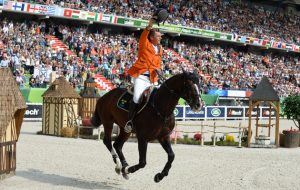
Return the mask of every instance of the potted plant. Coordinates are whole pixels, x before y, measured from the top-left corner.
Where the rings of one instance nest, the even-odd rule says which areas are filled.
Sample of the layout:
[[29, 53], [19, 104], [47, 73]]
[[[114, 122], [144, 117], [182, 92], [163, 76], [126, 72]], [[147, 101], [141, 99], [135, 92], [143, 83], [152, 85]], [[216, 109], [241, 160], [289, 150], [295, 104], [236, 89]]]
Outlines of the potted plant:
[[286, 98], [283, 102], [284, 105], [283, 110], [284, 113], [287, 117], [287, 119], [292, 119], [295, 125], [298, 129], [297, 130], [293, 130], [292, 128], [289, 130], [284, 130], [282, 135], [280, 136], [283, 137], [283, 143], [285, 147], [295, 147], [300, 145], [300, 134], [299, 130], [300, 124], [300, 95], [299, 94], [293, 95], [292, 95]]

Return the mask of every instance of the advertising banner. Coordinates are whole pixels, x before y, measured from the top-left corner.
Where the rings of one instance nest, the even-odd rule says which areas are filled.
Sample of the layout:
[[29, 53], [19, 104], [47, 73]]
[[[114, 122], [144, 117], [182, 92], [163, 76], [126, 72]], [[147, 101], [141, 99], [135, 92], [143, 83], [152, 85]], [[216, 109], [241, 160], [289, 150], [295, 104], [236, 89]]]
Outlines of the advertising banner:
[[199, 112], [193, 112], [189, 106], [184, 107], [186, 108], [185, 115], [186, 120], [188, 118], [203, 118], [204, 120], [205, 116], [205, 110], [204, 106]]
[[177, 107], [175, 108], [173, 113], [174, 113], [175, 118], [183, 118], [184, 116], [184, 112], [183, 114], [184, 110], [184, 107], [179, 106], [175, 106]]
[[262, 115], [260, 116], [265, 117], [269, 117], [271, 113], [271, 117], [276, 117], [276, 114], [275, 109], [272, 108], [270, 113], [270, 109], [268, 108], [262, 108]]
[[[252, 111], [252, 117], [256, 117], [257, 115], [260, 116], [260, 109], [254, 108]], [[248, 117], [249, 117], [249, 108], [246, 108], [245, 111], [245, 116]]]
[[242, 119], [244, 115], [244, 108], [242, 107], [239, 108], [235, 107], [227, 107], [227, 118], [240, 118]]
[[26, 119], [29, 120], [40, 120], [42, 117], [42, 104], [26, 104], [27, 106], [27, 107], [24, 117], [26, 121]]
[[224, 118], [225, 116], [225, 107], [207, 107], [207, 118]]

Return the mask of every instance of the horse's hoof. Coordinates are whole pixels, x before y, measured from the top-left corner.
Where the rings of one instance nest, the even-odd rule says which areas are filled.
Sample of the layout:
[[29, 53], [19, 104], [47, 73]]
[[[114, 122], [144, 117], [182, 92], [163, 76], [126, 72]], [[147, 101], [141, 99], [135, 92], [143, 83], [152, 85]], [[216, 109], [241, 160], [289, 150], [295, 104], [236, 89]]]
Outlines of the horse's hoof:
[[125, 173], [122, 173], [123, 178], [127, 180], [129, 180], [129, 176]]
[[159, 173], [155, 175], [154, 180], [156, 183], [160, 182], [162, 179], [162, 177], [160, 173]]

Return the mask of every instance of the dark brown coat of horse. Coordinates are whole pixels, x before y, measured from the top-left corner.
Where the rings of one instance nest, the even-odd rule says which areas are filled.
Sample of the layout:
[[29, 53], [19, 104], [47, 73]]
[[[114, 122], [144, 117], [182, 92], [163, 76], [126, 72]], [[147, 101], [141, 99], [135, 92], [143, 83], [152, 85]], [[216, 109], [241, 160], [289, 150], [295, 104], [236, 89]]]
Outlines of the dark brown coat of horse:
[[[175, 156], [171, 146], [170, 135], [175, 125], [175, 118], [173, 112], [181, 96], [186, 101], [194, 112], [201, 109], [200, 88], [199, 78], [197, 74], [184, 72], [170, 78], [163, 83], [157, 91], [153, 98], [153, 101], [148, 103], [148, 105], [134, 118], [133, 122], [136, 127], [136, 136], [138, 141], [139, 159], [139, 163], [129, 167], [123, 154], [122, 149], [124, 143], [126, 142], [130, 135], [123, 130], [128, 118], [127, 112], [117, 107], [117, 101], [123, 93], [125, 89], [117, 88], [112, 90], [99, 99], [97, 103], [94, 115], [91, 121], [94, 126], [100, 126], [102, 123], [104, 127], [104, 137], [103, 141], [106, 146], [112, 155], [113, 159], [116, 164], [116, 172], [120, 174], [122, 172], [123, 177], [128, 179], [128, 173], [133, 173], [146, 165], [146, 155], [148, 142], [157, 139], [167, 153], [168, 155], [168, 160], [163, 170], [154, 177], [155, 182], [158, 182], [168, 175], [170, 168]], [[112, 147], [111, 135], [114, 122], [120, 127], [120, 133]]]

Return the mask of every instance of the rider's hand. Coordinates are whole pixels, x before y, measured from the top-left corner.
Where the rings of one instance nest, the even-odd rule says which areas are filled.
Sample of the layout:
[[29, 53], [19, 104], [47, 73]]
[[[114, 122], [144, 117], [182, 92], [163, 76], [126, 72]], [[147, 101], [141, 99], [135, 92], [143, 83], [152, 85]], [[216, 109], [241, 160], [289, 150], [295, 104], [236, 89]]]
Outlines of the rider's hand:
[[149, 21], [148, 26], [152, 27], [154, 23], [156, 23], [157, 16], [155, 16], [151, 17], [151, 19]]
[[161, 69], [156, 69], [156, 73], [160, 76], [163, 76], [163, 73]]

